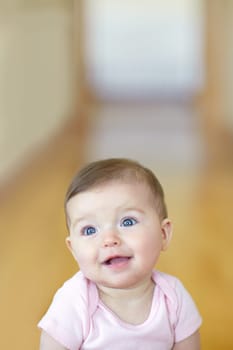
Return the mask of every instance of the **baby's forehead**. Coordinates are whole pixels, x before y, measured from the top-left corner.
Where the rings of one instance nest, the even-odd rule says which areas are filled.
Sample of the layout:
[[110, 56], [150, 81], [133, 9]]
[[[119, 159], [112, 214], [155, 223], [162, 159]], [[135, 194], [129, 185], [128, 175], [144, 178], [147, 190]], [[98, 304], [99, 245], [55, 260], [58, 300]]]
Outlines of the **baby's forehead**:
[[134, 177], [128, 178], [129, 177], [125, 178], [111, 179], [108, 180], [97, 182], [89, 186], [84, 190], [79, 192], [78, 195], [79, 193], [92, 192], [100, 192], [105, 189], [110, 189], [119, 188], [119, 186], [126, 186], [138, 188], [144, 187], [151, 191], [152, 193], [152, 190], [150, 186], [147, 181]]
[[129, 181], [115, 180], [113, 181], [107, 181], [91, 186], [84, 190], [79, 192], [69, 199], [67, 203], [67, 210], [74, 206], [77, 207], [82, 208], [83, 206], [88, 207], [88, 206], [98, 208], [101, 206], [106, 207], [106, 203], [114, 207], [114, 205], [119, 206], [132, 206], [136, 203], [140, 203], [142, 201], [149, 201], [153, 206], [155, 203], [155, 197], [153, 191], [149, 188], [148, 184], [144, 182], [134, 181]]
[[89, 188], [83, 191], [78, 193], [71, 198], [67, 203], [67, 209], [69, 213], [74, 212], [94, 211], [98, 211], [107, 212], [111, 210], [122, 210], [126, 208], [134, 208], [139, 207], [143, 205], [147, 205], [151, 206], [154, 205], [154, 198], [151, 192], [148, 187], [145, 183], [132, 182], [116, 181], [118, 182], [106, 182]]

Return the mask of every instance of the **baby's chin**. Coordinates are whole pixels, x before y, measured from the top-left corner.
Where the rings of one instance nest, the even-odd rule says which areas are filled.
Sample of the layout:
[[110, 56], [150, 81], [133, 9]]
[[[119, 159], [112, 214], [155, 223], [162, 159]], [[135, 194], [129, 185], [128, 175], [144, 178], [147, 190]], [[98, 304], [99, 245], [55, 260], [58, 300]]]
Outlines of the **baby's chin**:
[[148, 280], [142, 279], [144, 280], [140, 280], [136, 278], [135, 279], [131, 278], [124, 278], [126, 279], [120, 278], [115, 278], [115, 279], [110, 281], [106, 280], [98, 281], [92, 281], [98, 286], [96, 287], [100, 290], [108, 288], [110, 289], [127, 290], [133, 289], [138, 287], [145, 283], [153, 282], [151, 277], [149, 277]]

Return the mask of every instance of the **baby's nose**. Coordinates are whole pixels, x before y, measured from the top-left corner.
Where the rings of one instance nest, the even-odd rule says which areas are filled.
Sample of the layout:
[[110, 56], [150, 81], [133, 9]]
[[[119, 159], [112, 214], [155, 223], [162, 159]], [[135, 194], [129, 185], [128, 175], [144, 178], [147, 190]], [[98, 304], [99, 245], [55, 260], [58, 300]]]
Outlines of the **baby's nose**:
[[113, 230], [110, 231], [104, 235], [103, 244], [104, 247], [110, 247], [117, 246], [119, 245], [121, 241], [119, 236], [118, 233]]

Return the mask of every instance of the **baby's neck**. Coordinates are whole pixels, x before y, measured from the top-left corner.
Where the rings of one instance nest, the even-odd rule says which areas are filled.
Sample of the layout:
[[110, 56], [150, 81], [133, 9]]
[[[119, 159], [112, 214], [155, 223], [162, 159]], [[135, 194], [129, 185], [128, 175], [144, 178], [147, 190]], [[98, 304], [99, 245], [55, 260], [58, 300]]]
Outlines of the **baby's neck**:
[[141, 283], [131, 287], [125, 288], [116, 288], [108, 287], [101, 285], [97, 285], [97, 286], [99, 293], [101, 299], [107, 297], [107, 298], [116, 299], [120, 298], [120, 300], [124, 299], [125, 300], [130, 299], [139, 298], [143, 295], [149, 290], [153, 289], [154, 287], [154, 281], [150, 278], [147, 279]]
[[133, 288], [123, 289], [109, 288], [101, 286], [98, 287], [100, 299], [113, 313], [123, 321], [132, 324], [140, 324], [144, 322], [148, 317], [150, 313], [154, 290], [155, 285], [152, 280], [149, 280], [144, 283]]

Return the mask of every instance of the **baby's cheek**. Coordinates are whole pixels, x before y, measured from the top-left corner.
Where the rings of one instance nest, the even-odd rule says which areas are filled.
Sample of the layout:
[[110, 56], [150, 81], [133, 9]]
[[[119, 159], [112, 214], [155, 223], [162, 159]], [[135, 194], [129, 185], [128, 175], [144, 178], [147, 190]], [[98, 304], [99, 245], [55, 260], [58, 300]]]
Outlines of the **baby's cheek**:
[[79, 265], [85, 265], [86, 261], [85, 255], [83, 253], [77, 252], [76, 255], [76, 259]]
[[149, 256], [154, 257], [158, 256], [160, 253], [162, 249], [162, 240], [160, 239], [156, 239], [155, 237], [151, 237], [151, 239], [147, 240], [141, 244], [141, 245], [139, 248], [141, 252], [145, 256], [149, 258]]
[[96, 255], [94, 251], [88, 247], [84, 245], [80, 245], [76, 252], [77, 253], [76, 256], [78, 263], [83, 266], [88, 266], [94, 263], [96, 259]]

